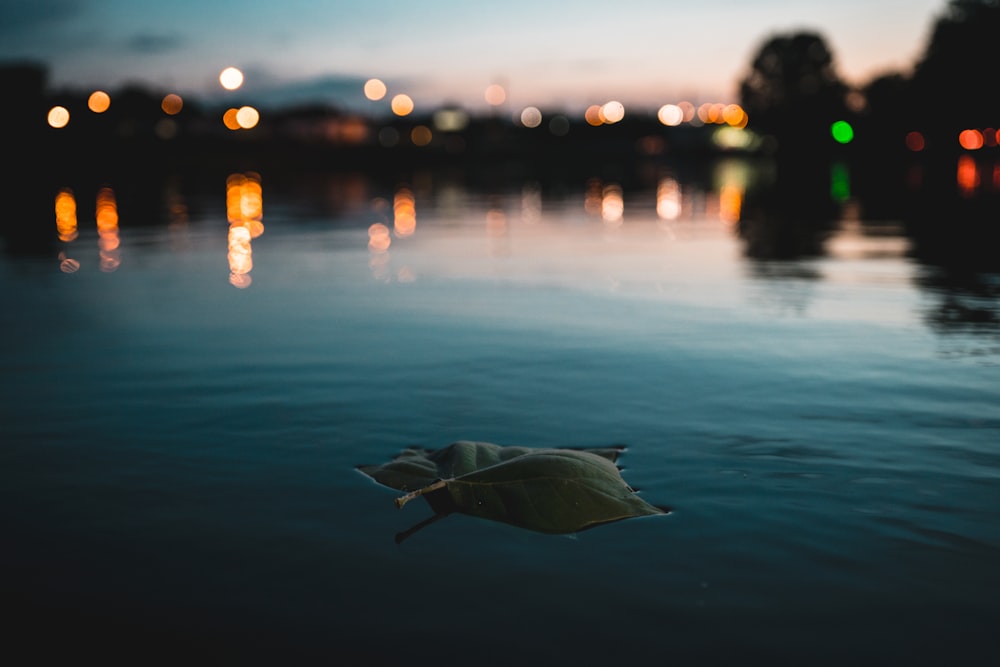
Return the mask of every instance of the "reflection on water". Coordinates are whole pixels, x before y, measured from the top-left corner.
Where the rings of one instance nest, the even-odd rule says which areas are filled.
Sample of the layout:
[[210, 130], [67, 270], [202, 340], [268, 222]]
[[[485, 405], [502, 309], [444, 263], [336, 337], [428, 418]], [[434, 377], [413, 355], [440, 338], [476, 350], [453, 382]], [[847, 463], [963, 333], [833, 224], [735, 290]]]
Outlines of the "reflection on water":
[[[575, 246], [595, 230], [618, 242], [641, 229], [646, 247], [707, 234], [730, 239], [743, 256], [742, 274], [769, 287], [752, 297], [775, 312], [807, 314], [817, 285], [847, 278], [845, 272], [820, 265], [828, 260], [853, 270], [880, 262], [894, 263], [922, 293], [924, 324], [940, 335], [974, 336], [992, 351], [998, 336], [997, 256], [988, 242], [988, 231], [998, 218], [990, 198], [1000, 191], [1000, 163], [986, 155], [965, 154], [944, 166], [951, 197], [930, 165], [914, 162], [881, 182], [855, 165], [839, 160], [825, 166], [791, 165], [727, 158], [696, 165], [650, 165], [634, 171], [612, 170], [580, 180], [509, 176], [496, 179], [437, 171], [410, 171], [387, 182], [358, 173], [322, 173], [272, 180], [271, 196], [300, 211], [329, 220], [333, 225], [363, 224], [371, 274], [379, 280], [413, 281], [424, 270], [413, 262], [395, 266], [396, 242], [405, 253], [409, 240], [442, 226], [468, 231], [470, 224], [481, 230], [490, 257], [516, 259], [519, 253], [539, 251], [555, 263], [570, 261]], [[179, 173], [157, 182], [147, 177], [106, 186], [59, 186], [48, 201], [55, 219], [53, 255], [65, 274], [92, 268], [113, 273], [123, 262], [118, 200], [125, 202], [129, 224], [163, 223], [174, 251], [190, 251], [196, 239], [193, 225], [210, 216], [218, 200]], [[249, 287], [254, 265], [252, 243], [264, 230], [261, 176], [255, 171], [238, 171], [226, 177], [227, 255], [231, 285]], [[81, 215], [88, 191], [94, 193], [97, 263], [84, 253], [94, 242]], [[536, 250], [527, 251], [523, 240], [529, 231]]]
[[96, 209], [96, 221], [99, 238], [100, 260], [100, 270], [106, 272], [114, 272], [121, 264], [120, 254], [119, 219], [117, 202], [113, 190], [107, 186], [98, 190]]
[[[118, 206], [114, 191], [109, 187], [100, 187], [96, 195], [95, 218], [98, 241], [99, 258], [98, 267], [103, 272], [114, 272], [121, 264]], [[63, 187], [56, 193], [54, 208], [57, 236], [62, 245], [58, 255], [61, 271], [65, 273], [74, 273], [81, 268], [81, 262], [69, 256], [69, 248], [79, 237], [79, 228], [77, 214], [77, 201], [71, 188]]]
[[56, 223], [59, 240], [68, 243], [75, 241], [78, 235], [77, 205], [72, 190], [63, 187], [56, 195], [55, 208]]
[[[46, 194], [39, 220], [52, 242], [35, 254], [11, 249], [0, 256], [3, 333], [0, 364], [9, 388], [1, 402], [4, 551], [16, 603], [36, 605], [30, 623], [44, 638], [80, 624], [99, 641], [107, 627], [159, 627], [149, 646], [193, 633], [294, 638], [327, 646], [383, 640], [386, 599], [409, 590], [433, 611], [407, 618], [405, 645], [416, 645], [448, 623], [472, 645], [491, 641], [481, 629], [528, 610], [548, 633], [553, 618], [564, 618], [564, 631], [543, 646], [571, 645], [580, 627], [600, 625], [614, 608], [623, 633], [650, 639], [647, 664], [661, 656], [663, 627], [695, 628], [692, 654], [737, 630], [771, 644], [775, 627], [807, 644], [824, 623], [869, 631], [873, 647], [891, 630], [900, 646], [945, 623], [958, 642], [972, 617], [989, 633], [996, 624], [998, 431], [996, 365], [1000, 357], [1000, 266], [988, 234], [998, 218], [957, 193], [953, 160], [943, 167], [953, 199], [904, 207], [886, 184], [880, 210], [856, 171], [806, 170], [777, 180], [756, 164], [733, 161], [698, 165], [654, 165], [640, 174], [609, 169], [578, 178], [488, 178], [469, 173], [289, 174], [266, 168], [268, 235], [263, 241], [262, 177], [228, 165], [196, 182], [184, 173], [153, 184], [118, 180], [99, 195], [100, 226], [86, 221], [99, 185], [70, 177]], [[610, 526], [578, 540], [546, 540], [474, 522], [438, 525], [409, 549], [394, 548], [384, 537], [411, 525], [353, 469], [411, 445], [437, 447], [466, 437], [539, 446], [629, 444], [630, 474], [645, 495], [680, 508], [670, 520]], [[460, 582], [481, 579], [484, 559], [495, 565], [485, 592], [501, 601], [489, 623], [451, 612], [476, 607], [478, 594]], [[565, 602], [583, 576], [623, 562], [613, 584]], [[126, 260], [115, 274], [100, 273], [97, 258], [121, 253]], [[254, 288], [236, 292], [222, 278], [225, 245], [233, 284]]]
[[251, 241], [263, 233], [263, 205], [262, 190], [259, 173], [249, 172], [244, 174], [239, 173], [231, 174], [227, 180], [226, 201], [229, 225], [228, 244], [228, 258], [230, 270], [229, 280], [232, 285], [242, 289], [250, 286], [252, 280], [249, 274], [253, 267]]

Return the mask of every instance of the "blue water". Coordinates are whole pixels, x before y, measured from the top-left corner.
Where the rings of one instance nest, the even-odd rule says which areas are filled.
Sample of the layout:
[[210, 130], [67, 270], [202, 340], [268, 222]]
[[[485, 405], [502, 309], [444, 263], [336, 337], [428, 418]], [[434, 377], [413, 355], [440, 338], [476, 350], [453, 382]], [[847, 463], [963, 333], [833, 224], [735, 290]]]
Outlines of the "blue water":
[[[948, 323], [940, 316], [956, 299], [996, 318], [996, 296], [955, 291], [933, 278], [943, 269], [917, 260], [899, 220], [867, 220], [848, 209], [821, 239], [822, 252], [780, 260], [750, 258], [736, 223], [726, 221], [709, 186], [683, 184], [684, 205], [673, 219], [657, 216], [655, 191], [625, 192], [623, 217], [606, 220], [585, 199], [584, 188], [550, 197], [533, 185], [485, 196], [453, 184], [417, 186], [415, 233], [393, 237], [387, 251], [369, 247], [369, 224], [393, 222], [384, 205], [394, 194], [369, 183], [325, 208], [296, 190], [270, 190], [264, 173], [264, 233], [253, 240], [249, 287], [230, 284], [224, 190], [188, 193], [192, 214], [168, 222], [121, 218], [115, 270], [102, 272], [99, 239], [81, 192], [79, 237], [42, 254], [0, 254], [0, 370], [0, 510], [5, 607], [16, 615], [10, 635], [42, 659], [64, 653], [142, 664], [164, 659], [279, 664], [599, 664], [984, 664], [1000, 651], [1000, 329], [990, 317]], [[356, 464], [385, 462], [406, 446], [440, 447], [460, 438], [539, 447], [626, 445], [623, 476], [644, 498], [673, 512], [602, 526], [570, 537], [543, 535], [462, 516], [449, 516], [396, 544], [395, 536], [431, 515], [422, 502], [395, 509], [395, 493], [355, 471]], [[62, 272], [59, 253], [80, 263], [78, 271]], [[1000, 276], [986, 272], [977, 279], [995, 287]]]

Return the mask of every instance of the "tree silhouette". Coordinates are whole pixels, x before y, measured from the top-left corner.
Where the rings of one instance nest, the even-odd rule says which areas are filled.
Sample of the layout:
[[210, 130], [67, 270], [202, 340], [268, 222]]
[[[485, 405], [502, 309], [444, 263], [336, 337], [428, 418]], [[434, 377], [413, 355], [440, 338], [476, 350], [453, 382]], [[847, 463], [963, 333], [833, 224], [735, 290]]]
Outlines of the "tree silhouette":
[[912, 82], [913, 100], [924, 124], [938, 126], [951, 135], [967, 127], [995, 126], [1000, 115], [1000, 103], [996, 88], [997, 38], [1000, 33], [1000, 0], [953, 0], [935, 23], [924, 54], [915, 67]]
[[771, 36], [760, 48], [752, 61], [750, 71], [741, 82], [740, 87], [742, 105], [748, 114], [752, 128], [777, 140], [779, 153], [815, 151], [831, 144], [829, 133], [830, 123], [844, 116], [845, 108], [844, 100], [847, 88], [835, 72], [833, 54], [819, 34], [810, 31]]

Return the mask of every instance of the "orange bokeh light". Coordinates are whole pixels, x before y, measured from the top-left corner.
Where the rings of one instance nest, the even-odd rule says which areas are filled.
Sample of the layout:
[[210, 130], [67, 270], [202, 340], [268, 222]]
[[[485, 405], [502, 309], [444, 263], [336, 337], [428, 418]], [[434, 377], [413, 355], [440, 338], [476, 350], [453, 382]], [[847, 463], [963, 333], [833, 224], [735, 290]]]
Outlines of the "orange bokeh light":
[[965, 129], [959, 135], [959, 142], [962, 147], [967, 150], [977, 150], [983, 147], [984, 143], [984, 138], [982, 132], [977, 129]]
[[391, 108], [393, 113], [399, 116], [405, 116], [410, 114], [414, 109], [414, 103], [411, 97], [405, 94], [399, 94], [394, 96], [391, 102]]
[[238, 109], [234, 108], [230, 108], [223, 114], [223, 122], [226, 128], [230, 130], [237, 130], [241, 129], [237, 117]]
[[167, 115], [176, 115], [183, 109], [183, 99], [177, 94], [172, 93], [166, 95], [161, 102], [161, 108]]
[[88, 99], [88, 108], [95, 113], [103, 113], [109, 109], [111, 102], [110, 96], [106, 92], [99, 90], [92, 92]]

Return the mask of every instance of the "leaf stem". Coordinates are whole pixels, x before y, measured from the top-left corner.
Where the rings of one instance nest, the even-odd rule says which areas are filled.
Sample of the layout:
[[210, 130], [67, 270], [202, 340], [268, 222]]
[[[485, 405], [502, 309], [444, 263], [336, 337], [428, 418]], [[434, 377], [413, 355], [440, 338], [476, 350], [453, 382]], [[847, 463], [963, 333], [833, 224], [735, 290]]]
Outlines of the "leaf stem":
[[448, 483], [444, 480], [438, 480], [427, 486], [409, 493], [394, 500], [396, 506], [400, 509], [411, 500], [418, 497], [445, 487]]

